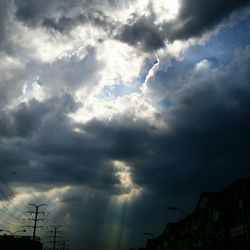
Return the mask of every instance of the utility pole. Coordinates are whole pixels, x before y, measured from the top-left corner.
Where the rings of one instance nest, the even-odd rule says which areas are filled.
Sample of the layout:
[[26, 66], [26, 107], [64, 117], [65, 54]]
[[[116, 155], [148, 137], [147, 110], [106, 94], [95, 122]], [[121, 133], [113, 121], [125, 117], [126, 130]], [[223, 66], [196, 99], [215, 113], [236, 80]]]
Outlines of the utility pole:
[[57, 234], [62, 232], [63, 231], [59, 231], [58, 228], [63, 227], [62, 225], [52, 225], [50, 226], [54, 228], [54, 230], [50, 232], [54, 233], [53, 234], [53, 250], [57, 249], [56, 248], [57, 238], [58, 238]]
[[63, 241], [62, 250], [65, 250], [65, 246], [66, 244], [65, 240]]
[[65, 250], [69, 248], [69, 244], [68, 246], [69, 242], [68, 240], [63, 240], [61, 246], [61, 250]]
[[42, 204], [37, 205], [35, 204], [28, 204], [29, 206], [33, 206], [35, 209], [35, 211], [27, 211], [27, 213], [34, 214], [35, 216], [35, 218], [30, 218], [26, 220], [33, 221], [34, 221], [34, 226], [28, 226], [32, 228], [33, 228], [33, 234], [32, 239], [35, 240], [36, 234], [36, 229], [40, 227], [43, 227], [41, 226], [37, 226], [38, 221], [46, 221], [46, 219], [40, 218], [39, 219], [39, 214], [45, 214], [45, 212], [41, 211], [39, 211], [40, 207], [45, 206], [46, 206], [48, 205], [44, 203]]

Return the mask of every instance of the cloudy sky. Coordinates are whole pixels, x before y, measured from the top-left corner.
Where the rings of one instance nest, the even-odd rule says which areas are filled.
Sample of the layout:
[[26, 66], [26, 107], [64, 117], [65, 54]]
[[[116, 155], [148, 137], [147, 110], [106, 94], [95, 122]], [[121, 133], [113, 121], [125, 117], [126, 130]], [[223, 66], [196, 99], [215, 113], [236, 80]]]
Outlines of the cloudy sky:
[[[160, 234], [167, 222], [177, 221], [183, 215], [167, 210], [168, 206], [177, 206], [191, 213], [201, 191], [219, 191], [236, 179], [250, 175], [250, 21], [249, 0], [195, 0], [0, 0], [0, 121], [1, 229], [18, 230], [22, 224], [20, 220], [26, 218], [21, 212], [26, 209], [28, 203], [47, 203], [51, 223], [63, 224], [66, 236], [70, 241], [73, 250], [123, 250], [143, 245], [147, 238], [143, 233]], [[41, 236], [47, 234], [45, 230], [37, 232]], [[9, 196], [11, 187], [14, 195]]]

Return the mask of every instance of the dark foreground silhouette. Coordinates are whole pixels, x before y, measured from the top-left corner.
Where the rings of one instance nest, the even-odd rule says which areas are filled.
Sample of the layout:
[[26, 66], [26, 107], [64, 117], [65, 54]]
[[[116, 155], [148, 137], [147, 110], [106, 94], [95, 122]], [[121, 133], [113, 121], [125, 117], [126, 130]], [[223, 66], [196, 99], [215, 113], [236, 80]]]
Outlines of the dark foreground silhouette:
[[159, 237], [148, 239], [147, 242], [146, 247], [139, 248], [139, 250], [218, 250], [250, 250], [250, 177], [239, 180], [220, 192], [203, 192], [200, 196], [199, 200], [194, 211], [179, 222], [175, 223], [168, 223], [164, 231]]
[[23, 236], [21, 237], [17, 236], [1, 235], [0, 238], [0, 249], [5, 250], [42, 250], [43, 247], [41, 242], [40, 241], [32, 240], [31, 237]]

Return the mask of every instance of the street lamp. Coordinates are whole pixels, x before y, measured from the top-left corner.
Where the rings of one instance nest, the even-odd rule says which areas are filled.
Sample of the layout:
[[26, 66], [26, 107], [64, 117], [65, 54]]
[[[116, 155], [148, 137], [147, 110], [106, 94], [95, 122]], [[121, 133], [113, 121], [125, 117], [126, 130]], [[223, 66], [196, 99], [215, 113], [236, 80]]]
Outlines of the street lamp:
[[24, 232], [24, 233], [28, 230], [17, 230], [19, 231], [15, 231], [13, 234], [13, 237], [16, 233], [20, 232]]
[[21, 232], [26, 232], [26, 230], [19, 230], [12, 233], [11, 231], [7, 230], [0, 229], [0, 232], [8, 232], [11, 236], [15, 236], [16, 233]]
[[146, 232], [142, 233], [147, 236], [155, 237], [154, 236], [154, 235], [150, 233]]
[[185, 215], [186, 217], [187, 213], [185, 211], [179, 208], [175, 207], [168, 207], [169, 210], [173, 210], [178, 211]]
[[9, 235], [13, 235], [11, 231], [7, 230], [0, 229], [0, 232], [7, 232], [11, 234]]

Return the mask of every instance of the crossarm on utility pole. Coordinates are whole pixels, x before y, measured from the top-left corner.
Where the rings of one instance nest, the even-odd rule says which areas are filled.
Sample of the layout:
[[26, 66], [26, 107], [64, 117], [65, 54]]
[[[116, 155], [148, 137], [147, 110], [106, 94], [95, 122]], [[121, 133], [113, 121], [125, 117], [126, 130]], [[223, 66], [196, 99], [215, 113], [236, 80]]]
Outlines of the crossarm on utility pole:
[[38, 218], [39, 213], [40, 214], [44, 214], [44, 212], [39, 211], [39, 208], [43, 206], [47, 206], [47, 204], [43, 203], [38, 205], [34, 204], [28, 204], [31, 206], [35, 207], [35, 212], [33, 211], [27, 211], [32, 213], [30, 214], [35, 214], [35, 218], [33, 219], [34, 218], [28, 219], [34, 221], [33, 232], [33, 240], [35, 240], [36, 234], [36, 229], [38, 228], [37, 223], [38, 221], [42, 221], [43, 219]]

